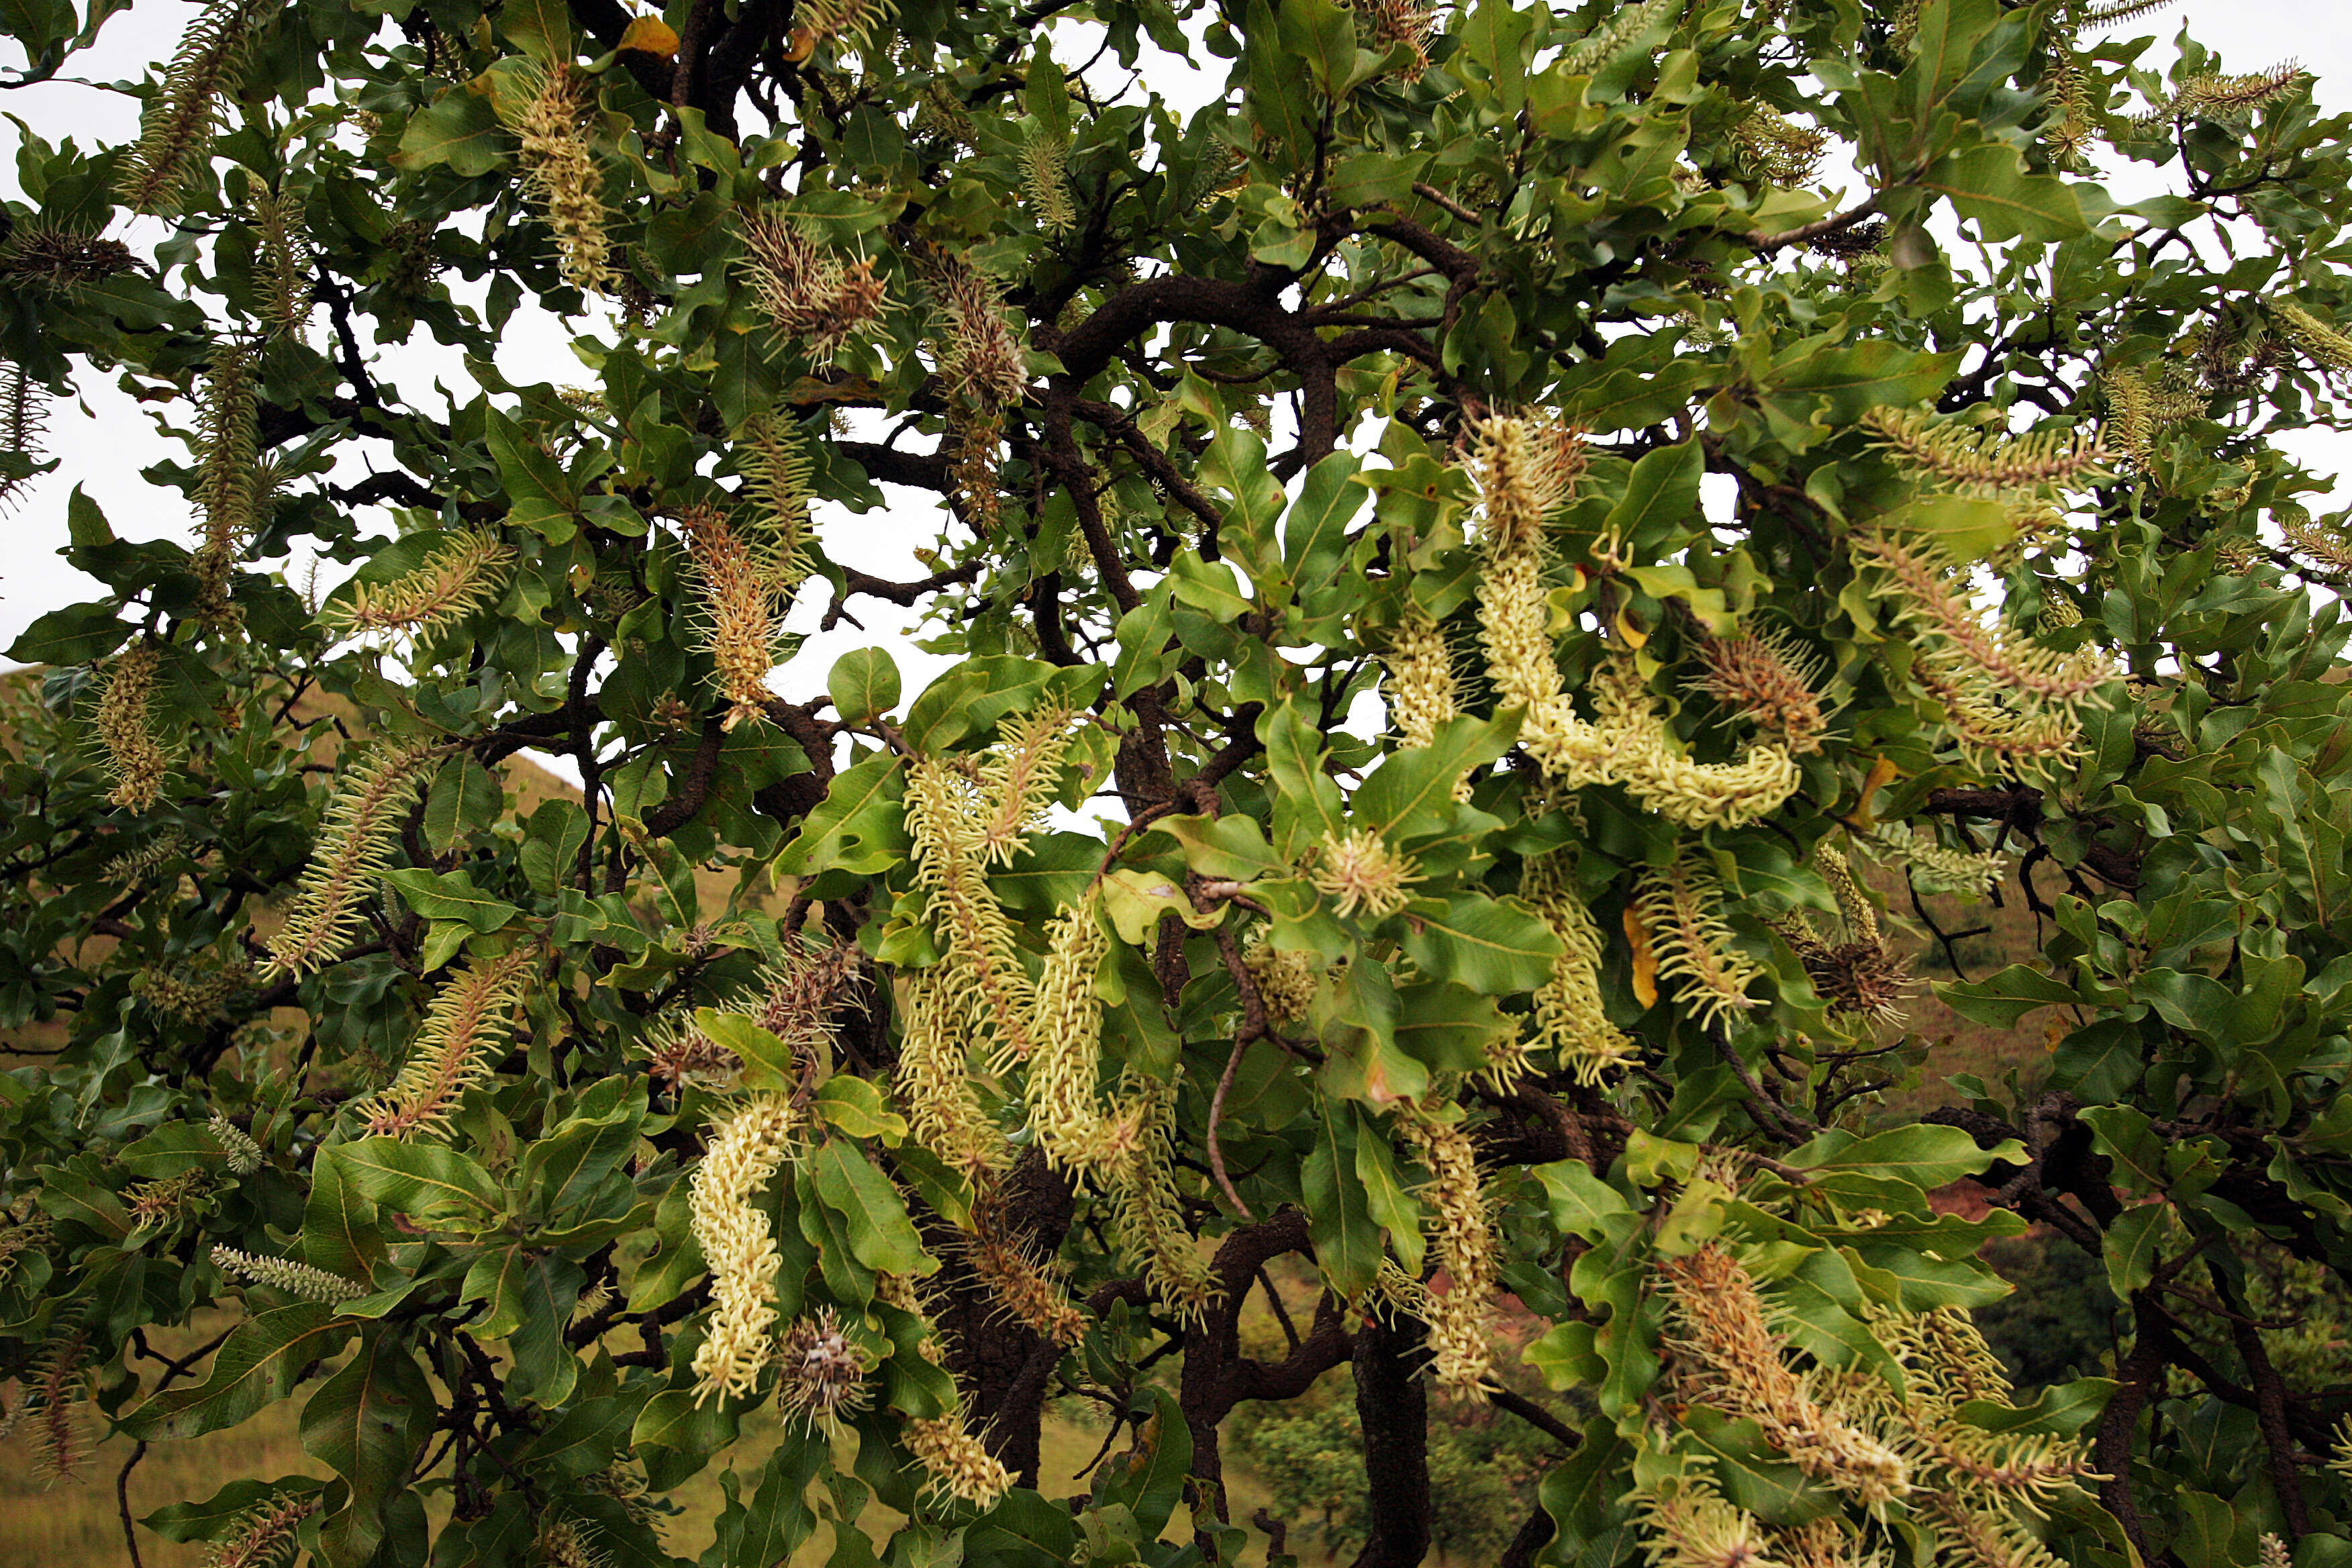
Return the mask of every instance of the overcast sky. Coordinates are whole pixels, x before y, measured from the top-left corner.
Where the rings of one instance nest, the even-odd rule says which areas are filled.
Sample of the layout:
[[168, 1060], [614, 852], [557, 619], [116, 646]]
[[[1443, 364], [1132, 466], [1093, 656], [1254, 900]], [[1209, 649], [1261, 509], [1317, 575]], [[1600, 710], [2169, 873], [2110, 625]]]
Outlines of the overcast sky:
[[[98, 585], [68, 567], [55, 553], [65, 538], [65, 499], [77, 482], [99, 502], [119, 537], [190, 539], [188, 510], [176, 492], [148, 486], [139, 470], [160, 460], [185, 460], [185, 447], [157, 434], [151, 416], [103, 375], [83, 373], [77, 398], [52, 406], [47, 438], [48, 456], [61, 459], [58, 471], [36, 479], [3, 526], [14, 535], [0, 563], [0, 648], [8, 645], [33, 617], [49, 609], [93, 596]], [[2183, 21], [2235, 71], [2252, 71], [2293, 58], [2315, 73], [2319, 100], [2336, 110], [2352, 105], [2352, 22], [2333, 6], [2295, 0], [2184, 0], [2136, 26], [2168, 40]], [[118, 93], [67, 81], [12, 91], [2, 105], [53, 140], [68, 135], [86, 143], [124, 141], [136, 132], [135, 104]], [[896, 579], [924, 574], [912, 552], [938, 536], [937, 511], [908, 492], [894, 489], [892, 513], [858, 519], [827, 541], [836, 556], [864, 571]], [[76, 75], [99, 82], [137, 77], [145, 60], [167, 53], [195, 6], [180, 0], [138, 0], [136, 7], [109, 22], [99, 47], [68, 63]], [[795, 699], [820, 691], [833, 658], [845, 648], [879, 640], [893, 645], [909, 678], [909, 696], [932, 661], [905, 647], [903, 611], [867, 599], [856, 606], [866, 631], [844, 626], [815, 640], [773, 678], [778, 690]], [[569, 383], [592, 380], [569, 351], [567, 323], [525, 310], [501, 340], [501, 366], [510, 380]], [[427, 392], [436, 379], [465, 385], [455, 354], [426, 345], [383, 353], [376, 374], [414, 396]], [[1210, 59], [1211, 71], [1161, 86], [1172, 101], [1197, 104], [1221, 87], [1224, 62]], [[2352, 458], [2352, 443], [2316, 436], [2296, 444], [2304, 459], [2334, 473]], [[822, 585], [813, 584], [787, 622], [793, 630], [812, 631], [824, 605]], [[0, 156], [0, 185], [14, 194], [14, 157]], [[0, 137], [14, 137], [14, 128], [0, 121]]]

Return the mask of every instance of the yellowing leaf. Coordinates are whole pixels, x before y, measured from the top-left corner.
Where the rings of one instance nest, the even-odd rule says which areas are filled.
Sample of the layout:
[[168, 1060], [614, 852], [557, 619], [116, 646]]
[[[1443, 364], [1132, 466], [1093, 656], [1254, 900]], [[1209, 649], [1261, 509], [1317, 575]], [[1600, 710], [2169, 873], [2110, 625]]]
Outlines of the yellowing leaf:
[[1633, 951], [1632, 984], [1635, 996], [1645, 1008], [1655, 1005], [1659, 998], [1656, 976], [1657, 962], [1646, 926], [1635, 906], [1628, 902], [1622, 912], [1622, 921], [1624, 933]]
[[1890, 758], [1882, 756], [1874, 760], [1863, 785], [1853, 815], [1856, 823], [1864, 829], [1874, 827], [1877, 822], [1872, 813], [1871, 803], [1877, 790], [1899, 775], [1900, 769]]
[[618, 50], [640, 52], [664, 58], [674, 57], [679, 48], [679, 36], [658, 16], [635, 17], [626, 26], [617, 45]]

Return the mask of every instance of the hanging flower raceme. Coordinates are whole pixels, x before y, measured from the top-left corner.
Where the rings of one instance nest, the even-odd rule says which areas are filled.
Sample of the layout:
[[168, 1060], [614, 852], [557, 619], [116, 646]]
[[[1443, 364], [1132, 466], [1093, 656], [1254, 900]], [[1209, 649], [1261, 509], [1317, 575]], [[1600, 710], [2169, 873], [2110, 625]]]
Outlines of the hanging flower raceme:
[[321, 830], [278, 932], [268, 943], [271, 960], [261, 978], [310, 973], [331, 962], [362, 922], [362, 906], [390, 866], [401, 826], [419, 794], [436, 750], [425, 742], [382, 743], [363, 757], [347, 762], [322, 818]]
[[1419, 1194], [1430, 1212], [1429, 1242], [1448, 1276], [1444, 1291], [1425, 1290], [1423, 1305], [1433, 1373], [1440, 1386], [1459, 1394], [1476, 1394], [1491, 1379], [1493, 1358], [1489, 1319], [1500, 1276], [1490, 1207], [1477, 1168], [1475, 1146], [1460, 1121], [1445, 1121], [1424, 1107], [1408, 1104], [1395, 1118], [1392, 1125], [1415, 1149], [1432, 1176]]
[[103, 749], [113, 787], [107, 797], [111, 804], [142, 813], [157, 801], [170, 763], [156, 738], [152, 709], [160, 657], [152, 645], [140, 641], [115, 657], [92, 718], [92, 728]]
[[555, 237], [565, 279], [583, 292], [610, 292], [614, 281], [608, 232], [611, 216], [602, 199], [602, 175], [587, 139], [584, 122], [593, 102], [593, 81], [563, 61], [549, 66], [527, 62], [516, 98], [494, 97], [507, 124], [520, 141], [525, 184]]
[[[1608, 1019], [1601, 988], [1602, 936], [1589, 910], [1574, 890], [1568, 859], [1557, 853], [1531, 858], [1523, 871], [1519, 895], [1542, 919], [1563, 947], [1546, 982], [1536, 993], [1526, 1048], [1549, 1049], [1558, 1064], [1579, 1082], [1591, 1085], [1635, 1058], [1634, 1042]], [[1523, 1057], [1494, 1064], [1498, 1085], [1524, 1071]]]
[[1703, 1026], [1724, 1027], [1728, 1019], [1760, 1005], [1747, 990], [1765, 971], [1738, 949], [1720, 913], [1721, 891], [1712, 872], [1679, 858], [1666, 868], [1644, 870], [1636, 880], [1633, 902], [1655, 958], [1657, 976], [1678, 983], [1678, 1001]]
[[763, 1091], [748, 1097], [716, 1123], [707, 1152], [695, 1173], [689, 1195], [691, 1232], [711, 1271], [713, 1308], [706, 1336], [692, 1359], [698, 1405], [715, 1394], [735, 1398], [751, 1397], [776, 1352], [777, 1289], [782, 1258], [772, 1226], [756, 1202], [791, 1156], [800, 1120], [787, 1094]]
[[503, 590], [517, 552], [485, 531], [468, 528], [432, 552], [417, 568], [383, 583], [354, 583], [348, 597], [327, 606], [320, 617], [325, 624], [353, 634], [389, 633], [422, 637], [482, 608]]
[[445, 984], [430, 1004], [404, 1068], [392, 1084], [352, 1108], [369, 1134], [404, 1138], [438, 1129], [454, 1110], [466, 1089], [487, 1077], [512, 1026], [512, 1014], [541, 950], [527, 941], [493, 958], [469, 960], [465, 968]]
[[121, 168], [116, 189], [124, 205], [142, 213], [170, 215], [183, 210], [195, 181], [209, 171], [215, 133], [224, 102], [242, 85], [264, 18], [277, 8], [274, 0], [214, 0], [188, 25], [164, 74], [161, 90], [142, 114], [142, 137]]
[[1912, 1492], [1909, 1468], [1898, 1453], [1819, 1405], [1806, 1383], [1786, 1365], [1784, 1342], [1769, 1327], [1752, 1276], [1729, 1250], [1711, 1241], [1686, 1257], [1664, 1258], [1660, 1266], [1673, 1310], [1674, 1331], [1669, 1342], [1691, 1394], [1733, 1416], [1755, 1420], [1766, 1437], [1806, 1474], [1872, 1505], [1900, 1499]]
[[779, 661], [775, 648], [782, 582], [778, 561], [744, 537], [733, 520], [718, 506], [697, 502], [679, 512], [679, 527], [686, 536], [701, 598], [701, 641], [713, 660], [717, 685], [728, 706], [724, 725], [730, 731], [748, 720], [764, 720], [772, 694], [765, 681]]

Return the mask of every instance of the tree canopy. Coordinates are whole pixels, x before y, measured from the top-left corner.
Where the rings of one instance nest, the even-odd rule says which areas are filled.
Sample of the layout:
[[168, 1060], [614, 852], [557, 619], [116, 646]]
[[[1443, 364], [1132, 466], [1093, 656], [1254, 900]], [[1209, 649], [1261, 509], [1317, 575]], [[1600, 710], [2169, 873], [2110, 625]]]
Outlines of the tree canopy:
[[[2352, 537], [2281, 437], [2336, 426], [2351, 354], [2347, 132], [2290, 66], [2248, 75], [2129, 0], [1655, 0], [1552, 7], [1409, 0], [210, 0], [145, 84], [138, 141], [96, 147], [24, 124], [0, 256], [0, 489], [41, 472], [40, 410], [77, 375], [120, 377], [188, 453], [147, 475], [197, 518], [196, 546], [127, 540], [77, 490], [65, 556], [104, 589], [25, 633], [0, 773], [0, 1363], [15, 1431], [69, 1473], [101, 1432], [152, 1446], [231, 1429], [293, 1399], [313, 1476], [237, 1476], [123, 1530], [213, 1544], [218, 1563], [384, 1568], [782, 1563], [1234, 1563], [1271, 1523], [1232, 1508], [1227, 1421], [1351, 1373], [1369, 1568], [1421, 1563], [1432, 1545], [1432, 1422], [1469, 1403], [1536, 1431], [1547, 1468], [1503, 1562], [1654, 1568], [2352, 1564], [2352, 1359], [2308, 1345], [2277, 1269], [2324, 1302], [2352, 1267], [2352, 689], [2344, 678]], [[2093, 1361], [2015, 1387], [1970, 1316], [2008, 1293], [1985, 1248], [2030, 1227], [2095, 1259], [2123, 1309]], [[916, 690], [880, 646], [839, 658], [812, 701], [771, 688], [805, 633], [909, 607], [949, 668]], [[1958, 973], [1941, 1003], [2050, 1050], [1991, 1082], [1907, 1023], [1923, 933]], [[142, 7], [19, 0], [0, 14], [38, 81]], [[500, 341], [526, 309], [573, 322], [580, 384], [531, 381]], [[2029, 912], [2040, 950], [1968, 973], [1955, 900]], [[1076, 1484], [1042, 1472], [1048, 1405], [1093, 1409], [1106, 1455]], [[882, 507], [937, 522], [919, 581], [860, 564]], [[667, 1528], [668, 1495], [723, 1471], [714, 1542]], [[445, 387], [395, 384], [387, 351], [428, 340], [465, 358]], [[577, 790], [522, 792], [509, 761], [566, 758]]]

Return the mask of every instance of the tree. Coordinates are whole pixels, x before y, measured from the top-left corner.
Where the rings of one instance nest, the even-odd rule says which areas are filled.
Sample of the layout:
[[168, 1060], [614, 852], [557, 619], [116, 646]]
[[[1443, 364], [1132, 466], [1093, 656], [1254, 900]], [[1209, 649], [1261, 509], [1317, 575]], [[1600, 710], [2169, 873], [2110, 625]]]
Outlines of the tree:
[[[709, 1565], [781, 1563], [827, 1524], [834, 1563], [1236, 1562], [1225, 1418], [1351, 1369], [1368, 1568], [1419, 1563], [1429, 1547], [1432, 1402], [1486, 1400], [1546, 1436], [1551, 1465], [1508, 1563], [2345, 1563], [2352, 1378], [2297, 1327], [2352, 1264], [2345, 581], [2352, 541], [2281, 437], [2339, 425], [2347, 137], [2292, 68], [2235, 76], [2200, 45], [2127, 36], [2154, 5], [2095, 0], [1661, 0], [1571, 6], [709, 0], [637, 16], [606, 0], [213, 0], [148, 86], [135, 145], [24, 139], [1, 261], [11, 482], [37, 472], [38, 409], [74, 374], [121, 374], [191, 453], [154, 476], [201, 519], [199, 546], [127, 542], [77, 493], [66, 556], [105, 587], [25, 634], [5, 775], [0, 1006], [22, 1062], [0, 1079], [0, 1356], [14, 1422], [64, 1468], [100, 1428], [148, 1446], [234, 1427], [291, 1398], [323, 1479], [247, 1477], [123, 1528], [216, 1542], [221, 1563], [667, 1564], [659, 1500], [709, 1467], [727, 1472]], [[2104, 1374], [2013, 1390], [1969, 1316], [2008, 1289], [1979, 1255], [2032, 1223], [2098, 1261], [2123, 1308]], [[1969, 1019], [2048, 1035], [2047, 1069], [1986, 1083], [1904, 1030], [1906, 920], [1945, 940], [1944, 892], [2030, 909], [2042, 950], [1939, 994]], [[815, 701], [772, 693], [793, 595], [922, 607], [949, 671], [912, 692], [881, 647], [840, 658]], [[936, 570], [908, 583], [859, 570], [859, 524], [885, 492], [937, 511]], [[499, 340], [525, 301], [578, 322], [586, 387], [517, 383]], [[1076, 1504], [1036, 1491], [1047, 1403], [1069, 1397], [1114, 1424]], [[6, 12], [32, 80], [60, 71], [110, 13], [42, 0]], [[371, 355], [424, 334], [467, 356], [446, 411]], [[1544, 1399], [1503, 1385], [1492, 1316], [1507, 1293], [1537, 1320]], [[523, 809], [504, 763], [532, 749], [570, 760], [581, 787]], [[1189, 59], [1229, 86], [1187, 120], [1152, 85]], [[1268, 1327], [1269, 1266], [1310, 1269], [1318, 1301]], [[286, 579], [297, 550], [347, 578], [316, 602]], [[1969, 1177], [1992, 1205], [1976, 1220], [1929, 1194]]]

